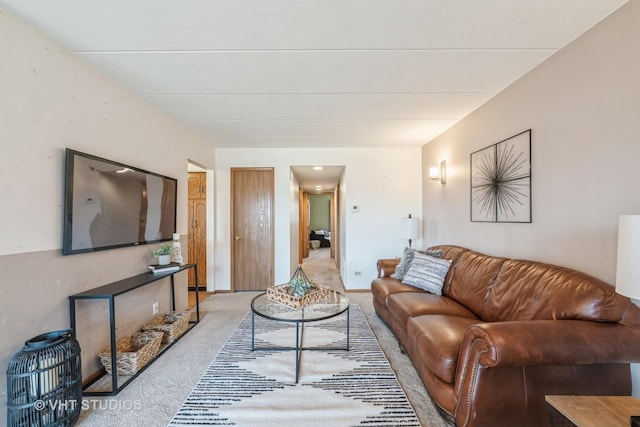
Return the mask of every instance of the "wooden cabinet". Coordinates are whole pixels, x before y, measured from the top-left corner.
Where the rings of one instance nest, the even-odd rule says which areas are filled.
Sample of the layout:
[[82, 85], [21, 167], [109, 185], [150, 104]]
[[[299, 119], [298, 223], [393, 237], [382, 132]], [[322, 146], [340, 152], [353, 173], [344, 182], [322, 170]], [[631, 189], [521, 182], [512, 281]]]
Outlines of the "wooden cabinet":
[[201, 199], [206, 198], [206, 172], [190, 172], [188, 179], [188, 198], [191, 199], [196, 198]]
[[[196, 264], [198, 269], [198, 286], [201, 288], [206, 288], [206, 279], [207, 275], [206, 270], [206, 172], [190, 172], [188, 181], [188, 262]], [[194, 274], [190, 270], [188, 282], [190, 288], [196, 286]]]

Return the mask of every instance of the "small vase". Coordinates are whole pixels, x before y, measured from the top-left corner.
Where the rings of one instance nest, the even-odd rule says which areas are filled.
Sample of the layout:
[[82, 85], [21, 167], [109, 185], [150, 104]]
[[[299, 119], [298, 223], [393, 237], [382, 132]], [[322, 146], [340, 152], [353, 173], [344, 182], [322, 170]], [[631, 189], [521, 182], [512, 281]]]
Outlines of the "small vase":
[[174, 251], [172, 255], [173, 262], [177, 263], [182, 265], [184, 260], [182, 254], [181, 249], [180, 234], [174, 232], [173, 237], [173, 247]]
[[161, 265], [166, 265], [170, 263], [171, 259], [171, 255], [162, 255], [158, 256], [158, 264]]

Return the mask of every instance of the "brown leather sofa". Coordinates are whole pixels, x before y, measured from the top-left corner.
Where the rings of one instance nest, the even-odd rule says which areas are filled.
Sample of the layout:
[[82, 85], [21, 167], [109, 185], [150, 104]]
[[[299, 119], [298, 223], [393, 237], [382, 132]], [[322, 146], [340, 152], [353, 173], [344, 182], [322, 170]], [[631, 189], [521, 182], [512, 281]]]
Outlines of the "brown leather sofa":
[[443, 259], [453, 260], [444, 282], [442, 296], [428, 293], [392, 278], [398, 260], [378, 260], [378, 276], [371, 285], [375, 310], [391, 329], [410, 357], [429, 394], [443, 415], [458, 426], [549, 426], [545, 395], [631, 395], [630, 362], [640, 362], [640, 309], [627, 298], [616, 293], [613, 286], [574, 270], [541, 263], [488, 256], [458, 246], [434, 246], [430, 250], [442, 249]]

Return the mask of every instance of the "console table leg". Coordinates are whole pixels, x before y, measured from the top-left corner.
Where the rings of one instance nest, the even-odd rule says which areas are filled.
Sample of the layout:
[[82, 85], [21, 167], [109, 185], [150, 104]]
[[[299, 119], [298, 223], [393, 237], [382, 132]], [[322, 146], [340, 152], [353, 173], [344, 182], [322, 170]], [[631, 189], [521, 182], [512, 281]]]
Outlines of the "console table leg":
[[197, 264], [194, 264], [194, 273], [195, 287], [196, 309], [196, 323], [199, 323], [200, 319], [199, 300], [199, 290], [198, 273]]
[[76, 324], [75, 301], [73, 298], [70, 302], [69, 308], [70, 312], [70, 323], [72, 331], [72, 335], [75, 339], [76, 337]]
[[176, 311], [175, 294], [175, 287], [174, 276], [172, 275], [170, 276], [171, 292], [171, 303], [172, 311], [174, 312]]

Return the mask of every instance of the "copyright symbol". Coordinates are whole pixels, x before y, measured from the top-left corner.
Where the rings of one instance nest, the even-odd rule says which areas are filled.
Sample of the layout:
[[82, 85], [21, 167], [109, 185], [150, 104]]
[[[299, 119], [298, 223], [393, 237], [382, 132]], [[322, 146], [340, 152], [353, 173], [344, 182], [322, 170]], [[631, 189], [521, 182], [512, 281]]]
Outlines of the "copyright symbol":
[[34, 402], [34, 408], [38, 411], [45, 409], [46, 403], [42, 400], [38, 400]]

